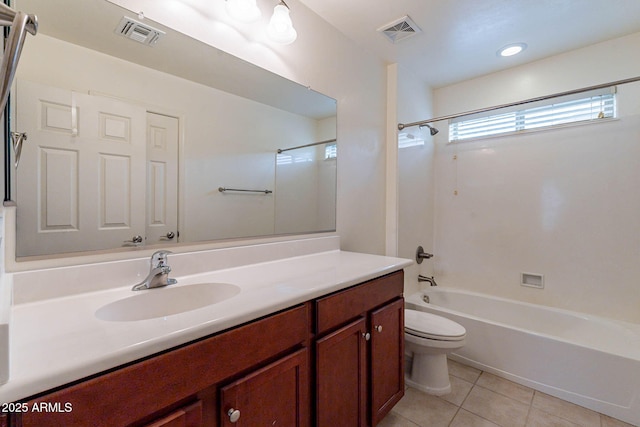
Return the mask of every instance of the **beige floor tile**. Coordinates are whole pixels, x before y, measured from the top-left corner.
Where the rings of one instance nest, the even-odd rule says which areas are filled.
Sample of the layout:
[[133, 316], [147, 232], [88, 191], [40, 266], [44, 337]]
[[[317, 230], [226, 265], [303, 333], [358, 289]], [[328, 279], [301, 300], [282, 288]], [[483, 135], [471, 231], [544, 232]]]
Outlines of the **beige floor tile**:
[[449, 374], [457, 377], [474, 384], [482, 372], [482, 371], [477, 369], [470, 366], [465, 365], [450, 359], [448, 359], [448, 364]]
[[541, 392], [536, 391], [533, 398], [532, 406], [545, 412], [550, 414], [555, 415], [584, 427], [600, 427], [600, 414], [594, 411], [588, 409], [546, 394]]
[[529, 415], [527, 420], [526, 427], [581, 427], [579, 425], [551, 414], [545, 412], [535, 408], [531, 408]]
[[633, 425], [608, 416], [606, 415], [601, 415], [601, 422], [602, 427], [633, 427]]
[[448, 426], [458, 410], [458, 407], [439, 398], [416, 390], [410, 387], [406, 391], [405, 395], [394, 408], [393, 412], [423, 427], [436, 427], [440, 426], [444, 427]]
[[420, 426], [401, 416], [393, 411], [392, 411], [379, 423], [378, 423], [377, 427], [420, 427]]
[[459, 427], [514, 427], [518, 426], [535, 427], [634, 427], [633, 425], [562, 400], [449, 359], [448, 363], [452, 392], [441, 397], [432, 396], [409, 387], [406, 388], [405, 396], [393, 410], [378, 426], [384, 427], [436, 427], [440, 426]]
[[504, 427], [511, 427], [524, 426], [529, 409], [529, 405], [523, 403], [492, 391], [475, 385], [464, 402], [462, 408], [479, 416]]
[[457, 406], [461, 406], [463, 402], [467, 396], [473, 386], [473, 384], [457, 377], [450, 375], [450, 380], [452, 389], [451, 393], [444, 395], [438, 397], [449, 402]]
[[521, 385], [486, 372], [484, 371], [476, 382], [476, 385], [486, 388], [529, 405], [531, 403], [534, 393], [533, 389]]
[[501, 427], [496, 424], [469, 412], [461, 408], [454, 418], [449, 427]]

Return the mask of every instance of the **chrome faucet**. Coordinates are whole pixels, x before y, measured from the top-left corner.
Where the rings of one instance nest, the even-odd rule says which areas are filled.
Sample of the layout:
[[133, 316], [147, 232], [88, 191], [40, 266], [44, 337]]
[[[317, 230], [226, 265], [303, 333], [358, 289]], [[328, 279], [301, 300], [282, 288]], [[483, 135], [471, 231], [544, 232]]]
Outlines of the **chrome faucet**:
[[421, 282], [426, 282], [430, 283], [430, 286], [437, 286], [437, 284], [433, 276], [429, 277], [428, 276], [418, 275], [418, 281]]
[[166, 250], [159, 250], [152, 254], [151, 261], [150, 271], [148, 275], [143, 281], [132, 288], [133, 291], [148, 289], [170, 285], [177, 283], [177, 279], [169, 278], [168, 275], [172, 268], [167, 263], [167, 255], [173, 253]]

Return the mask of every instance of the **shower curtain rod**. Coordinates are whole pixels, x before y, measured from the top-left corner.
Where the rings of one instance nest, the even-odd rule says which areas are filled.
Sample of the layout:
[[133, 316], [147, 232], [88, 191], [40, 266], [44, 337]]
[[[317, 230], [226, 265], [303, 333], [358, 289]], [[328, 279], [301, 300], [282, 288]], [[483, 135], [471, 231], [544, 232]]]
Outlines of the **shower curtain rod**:
[[309, 147], [317, 145], [329, 143], [338, 141], [336, 140], [338, 139], [331, 139], [323, 141], [308, 144], [289, 148], [283, 149], [278, 149], [277, 152], [279, 154], [283, 152], [296, 149]]
[[433, 118], [426, 120], [404, 124], [399, 122], [398, 127], [398, 131], [408, 127], [426, 125], [426, 124], [443, 120], [447, 120], [473, 114], [491, 111], [538, 101], [570, 95], [583, 92], [605, 88], [612, 86], [620, 85], [640, 81], [640, 76], [636, 77], [630, 78], [583, 88], [538, 97], [496, 106], [483, 108], [466, 112]]

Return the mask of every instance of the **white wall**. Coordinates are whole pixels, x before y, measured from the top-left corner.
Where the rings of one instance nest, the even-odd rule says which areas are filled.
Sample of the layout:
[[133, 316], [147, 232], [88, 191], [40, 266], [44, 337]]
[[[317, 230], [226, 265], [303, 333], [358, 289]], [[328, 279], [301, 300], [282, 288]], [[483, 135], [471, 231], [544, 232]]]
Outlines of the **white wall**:
[[[379, 190], [385, 187], [385, 68], [382, 62], [363, 50], [301, 4], [294, 1], [288, 2], [291, 9], [291, 16], [298, 33], [298, 38], [293, 44], [285, 46], [271, 44], [264, 39], [263, 31], [273, 6], [259, 2], [264, 14], [260, 22], [253, 24], [235, 24], [224, 13], [224, 2], [213, 2], [209, 0], [114, 0], [113, 2], [136, 12], [143, 11], [147, 17], [257, 65], [337, 99], [338, 103], [338, 141], [339, 147], [338, 176], [337, 227], [343, 249], [372, 253], [383, 253], [385, 242], [385, 192]], [[354, 197], [364, 193], [368, 197]]]
[[[411, 127], [401, 131], [409, 133], [425, 141], [425, 145], [398, 149], [398, 256], [414, 260], [417, 246], [422, 246], [426, 252], [434, 253], [433, 217], [434, 207], [434, 139], [425, 128]], [[432, 90], [409, 72], [399, 67], [398, 72], [397, 90], [398, 122], [407, 123], [432, 118]], [[433, 262], [428, 260], [419, 265], [415, 264], [405, 269], [405, 293], [409, 294], [418, 290], [417, 281], [418, 274], [433, 275]]]
[[[519, 135], [446, 145], [446, 123], [439, 123], [441, 132], [437, 137], [435, 183], [435, 274], [440, 285], [457, 287], [640, 323], [640, 193], [638, 189], [640, 178], [640, 83], [618, 86], [619, 120]], [[461, 112], [640, 75], [640, 33], [436, 90], [434, 96], [437, 115]], [[544, 274], [544, 290], [520, 286], [520, 272]]]

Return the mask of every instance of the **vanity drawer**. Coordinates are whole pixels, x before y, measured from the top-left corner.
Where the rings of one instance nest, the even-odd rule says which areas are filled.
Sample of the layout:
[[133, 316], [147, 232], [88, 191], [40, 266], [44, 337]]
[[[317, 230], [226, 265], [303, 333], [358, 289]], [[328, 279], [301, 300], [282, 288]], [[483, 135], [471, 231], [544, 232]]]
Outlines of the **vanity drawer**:
[[364, 313], [398, 297], [403, 294], [404, 280], [404, 271], [400, 271], [375, 279], [316, 300], [316, 333], [321, 334], [345, 323]]

